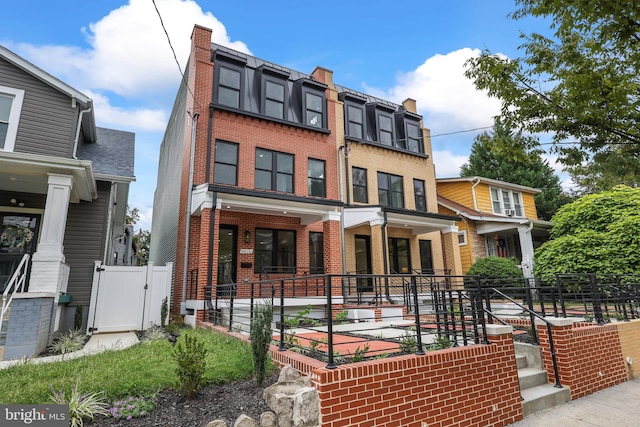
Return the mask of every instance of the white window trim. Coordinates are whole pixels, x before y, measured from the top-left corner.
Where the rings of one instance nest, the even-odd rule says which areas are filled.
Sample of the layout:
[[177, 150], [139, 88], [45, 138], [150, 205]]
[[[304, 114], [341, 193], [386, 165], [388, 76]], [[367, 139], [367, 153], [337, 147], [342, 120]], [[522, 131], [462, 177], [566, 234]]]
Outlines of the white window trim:
[[[511, 207], [516, 213], [512, 216], [517, 217], [525, 217], [522, 193], [520, 192], [511, 190], [507, 188], [497, 187], [490, 187], [490, 198], [492, 210], [494, 214], [507, 216], [506, 215], [504, 203], [504, 200], [502, 196], [502, 192], [505, 191], [509, 193], [512, 207]], [[500, 204], [500, 211], [496, 212], [494, 209], [494, 200], [492, 196], [492, 190], [496, 190], [498, 193], [498, 200]], [[515, 207], [514, 198], [514, 194], [517, 194], [520, 202], [520, 207], [521, 213], [519, 216]]]
[[[459, 246], [465, 246], [468, 244], [467, 235], [467, 231], [465, 230], [461, 230], [463, 231], [458, 231], [458, 238]], [[464, 237], [463, 238], [462, 241], [460, 241], [460, 236]]]
[[0, 87], [0, 93], [13, 96], [12, 106], [9, 115], [9, 119], [6, 138], [4, 146], [1, 150], [6, 151], [13, 152], [15, 145], [16, 136], [21, 113], [21, 110], [24, 98], [24, 90], [1, 86]]

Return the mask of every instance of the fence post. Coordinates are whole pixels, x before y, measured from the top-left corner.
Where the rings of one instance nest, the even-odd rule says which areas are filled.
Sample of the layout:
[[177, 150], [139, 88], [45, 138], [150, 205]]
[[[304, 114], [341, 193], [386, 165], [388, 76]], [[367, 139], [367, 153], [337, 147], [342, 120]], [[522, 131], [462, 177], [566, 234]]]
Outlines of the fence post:
[[412, 289], [411, 290], [413, 296], [414, 302], [415, 320], [417, 336], [417, 348], [416, 355], [424, 355], [422, 339], [422, 334], [420, 318], [418, 297], [416, 277], [412, 275], [410, 285]]
[[[483, 333], [483, 344], [490, 344], [488, 339], [487, 332], [485, 317], [484, 305], [483, 296], [483, 292], [481, 284], [480, 277], [477, 276], [474, 278], [475, 282], [477, 295], [476, 302], [476, 309], [480, 315], [481, 325]], [[487, 294], [487, 310], [490, 312], [489, 296]], [[489, 313], [488, 316], [492, 316]]]
[[539, 345], [539, 341], [537, 331], [535, 324], [535, 318], [533, 313], [534, 309], [533, 302], [533, 297], [531, 287], [527, 287], [526, 294], [527, 303], [529, 310], [530, 325], [532, 337], [535, 345]]
[[232, 330], [233, 313], [234, 303], [234, 295], [231, 286], [228, 286], [230, 299], [229, 321], [228, 331], [231, 332]]
[[600, 294], [597, 284], [597, 279], [595, 274], [589, 274], [589, 282], [590, 288], [592, 295], [592, 301], [595, 319], [598, 325], [604, 325], [604, 321], [602, 313]]
[[330, 276], [326, 276], [327, 284], [326, 283], [327, 307], [327, 329], [328, 359], [328, 363], [326, 367], [329, 369], [334, 369], [337, 367], [334, 362], [333, 351], [333, 332], [332, 328], [333, 324], [332, 315], [332, 291], [333, 275], [328, 275]]
[[281, 279], [280, 282], [280, 340], [279, 351], [284, 351], [286, 350], [284, 334], [285, 325], [284, 304], [284, 279]]

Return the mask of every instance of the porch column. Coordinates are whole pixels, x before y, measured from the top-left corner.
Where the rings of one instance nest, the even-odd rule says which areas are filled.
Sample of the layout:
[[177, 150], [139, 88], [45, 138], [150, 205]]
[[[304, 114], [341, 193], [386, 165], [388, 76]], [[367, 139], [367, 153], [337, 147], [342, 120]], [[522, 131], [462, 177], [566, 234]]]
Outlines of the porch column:
[[63, 244], [71, 190], [73, 183], [73, 179], [71, 175], [49, 174], [47, 195], [40, 241], [34, 254], [29, 285], [29, 292], [51, 292], [57, 296], [60, 292], [66, 291], [68, 275], [68, 266], [64, 265], [65, 260]]
[[451, 275], [458, 276], [463, 275], [461, 258], [458, 237], [458, 227], [454, 225], [449, 227], [448, 229], [442, 230], [443, 247], [444, 247], [445, 268], [449, 269]]
[[522, 226], [518, 226], [518, 232], [520, 243], [522, 257], [521, 264], [523, 274], [525, 278], [533, 278], [534, 251], [531, 229], [532, 231], [532, 224]]

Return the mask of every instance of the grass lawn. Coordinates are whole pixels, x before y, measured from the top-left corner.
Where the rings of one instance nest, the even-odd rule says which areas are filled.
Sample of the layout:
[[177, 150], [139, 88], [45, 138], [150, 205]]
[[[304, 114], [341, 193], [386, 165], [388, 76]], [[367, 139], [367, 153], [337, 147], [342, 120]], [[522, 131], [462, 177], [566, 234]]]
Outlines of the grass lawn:
[[[30, 363], [13, 366], [0, 372], [0, 403], [29, 403], [36, 404], [51, 402], [51, 387], [69, 394], [78, 381], [80, 392], [103, 392], [106, 399], [114, 400], [132, 396], [152, 396], [162, 389], [177, 387], [176, 363], [172, 354], [173, 346], [167, 339], [157, 339], [143, 342], [123, 350], [108, 350], [99, 354], [66, 361], [37, 364]], [[204, 343], [207, 350], [207, 366], [205, 374], [205, 384], [227, 382], [251, 376], [253, 372], [251, 349], [249, 345], [235, 338], [225, 336], [215, 332], [202, 329], [185, 329], [183, 333], [197, 335]]]

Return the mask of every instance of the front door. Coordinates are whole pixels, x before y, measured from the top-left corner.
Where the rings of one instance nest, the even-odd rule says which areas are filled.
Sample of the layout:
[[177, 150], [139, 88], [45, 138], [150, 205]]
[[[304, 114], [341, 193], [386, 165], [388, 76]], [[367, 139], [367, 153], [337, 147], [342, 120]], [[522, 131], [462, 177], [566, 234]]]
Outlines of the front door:
[[0, 213], [0, 292], [2, 292], [18, 266], [23, 256], [27, 254], [31, 255], [36, 251], [38, 233], [41, 215], [37, 214], [15, 213]]
[[237, 245], [237, 226], [233, 225], [221, 225], [219, 231], [218, 254], [218, 265], [217, 284], [218, 296], [222, 290], [227, 288], [220, 285], [236, 283]]
[[411, 274], [411, 267], [409, 245], [409, 239], [399, 238], [388, 238], [389, 250], [389, 257], [390, 273], [395, 274]]
[[[356, 274], [372, 274], [371, 259], [370, 236], [360, 235], [355, 235]], [[371, 278], [358, 279], [358, 292], [367, 292], [373, 290], [373, 282]]]

